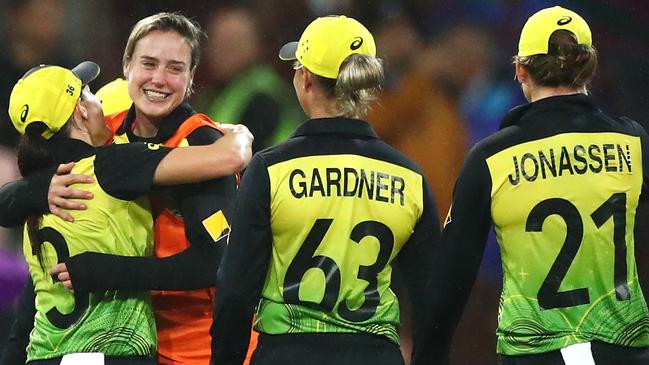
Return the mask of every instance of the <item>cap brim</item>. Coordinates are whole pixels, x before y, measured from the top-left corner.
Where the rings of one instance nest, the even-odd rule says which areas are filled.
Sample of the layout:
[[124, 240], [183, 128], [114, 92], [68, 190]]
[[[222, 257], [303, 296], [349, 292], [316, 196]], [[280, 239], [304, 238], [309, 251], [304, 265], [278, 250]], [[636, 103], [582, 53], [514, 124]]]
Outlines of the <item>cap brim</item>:
[[86, 85], [95, 79], [99, 75], [100, 71], [100, 67], [95, 63], [90, 61], [86, 61], [81, 63], [72, 69], [71, 72], [75, 74], [81, 81], [82, 85]]
[[280, 49], [279, 54], [279, 58], [282, 60], [288, 61], [292, 60], [296, 60], [296, 51], [298, 46], [298, 42], [296, 41], [294, 42], [290, 42], [286, 44]]

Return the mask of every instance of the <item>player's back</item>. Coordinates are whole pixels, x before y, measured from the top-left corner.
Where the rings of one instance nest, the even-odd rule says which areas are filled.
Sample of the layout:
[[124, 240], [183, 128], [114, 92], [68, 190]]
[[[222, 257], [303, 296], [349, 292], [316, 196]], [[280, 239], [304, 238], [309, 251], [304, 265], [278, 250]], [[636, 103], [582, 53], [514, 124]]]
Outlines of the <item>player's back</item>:
[[273, 243], [270, 268], [257, 314], [256, 329], [271, 334], [328, 332], [343, 333], [368, 333], [385, 336], [398, 343], [399, 304], [390, 287], [392, 269], [390, 264], [409, 239], [424, 210], [424, 180], [417, 166], [404, 156], [375, 137], [367, 123], [339, 118], [307, 121], [289, 141], [259, 153], [267, 167], [270, 199], [270, 221], [272, 229]]
[[505, 277], [501, 301], [498, 352], [512, 355], [553, 350], [573, 343], [597, 340], [627, 346], [645, 346], [649, 344], [648, 311], [639, 285], [634, 255], [634, 231], [636, 210], [646, 173], [647, 143], [646, 135], [636, 123], [628, 120], [610, 118], [592, 106], [585, 96], [569, 96], [549, 99], [526, 108], [520, 119], [512, 118], [511, 125], [477, 147], [484, 154], [491, 182], [491, 212], [501, 250]]
[[[47, 271], [58, 262], [63, 262], [69, 257], [85, 252], [94, 252], [133, 256], [148, 256], [152, 254], [153, 245], [152, 220], [148, 200], [142, 198], [135, 200], [135, 196], [129, 196], [134, 189], [126, 186], [129, 182], [116, 182], [124, 176], [110, 171], [109, 164], [102, 162], [130, 155], [126, 149], [110, 146], [100, 150], [98, 155], [91, 155], [76, 162], [72, 173], [94, 176], [94, 182], [78, 187], [93, 193], [93, 199], [84, 211], [68, 211], [75, 218], [74, 222], [65, 221], [51, 214], [44, 215], [39, 228], [43, 241], [40, 246], [42, 254], [42, 265], [32, 248], [26, 229], [24, 236], [24, 252], [35, 287], [37, 312], [28, 350], [29, 361], [61, 356], [65, 354], [79, 352], [99, 352], [113, 356], [154, 356], [156, 345], [155, 325], [148, 292], [121, 291], [117, 290], [88, 293], [80, 291], [70, 293], [60, 284], [54, 283]], [[97, 173], [97, 164], [102, 164], [102, 173]], [[110, 155], [117, 148], [121, 151], [120, 155]]]

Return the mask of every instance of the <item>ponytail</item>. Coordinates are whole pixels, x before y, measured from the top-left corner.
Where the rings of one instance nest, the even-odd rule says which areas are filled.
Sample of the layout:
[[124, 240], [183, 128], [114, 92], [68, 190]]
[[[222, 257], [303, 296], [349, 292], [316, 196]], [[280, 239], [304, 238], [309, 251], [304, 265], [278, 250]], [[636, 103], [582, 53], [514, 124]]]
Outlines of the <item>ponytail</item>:
[[[24, 135], [21, 136], [18, 147], [18, 164], [21, 175], [26, 176], [30, 173], [51, 166], [56, 162], [47, 148], [47, 140], [42, 136], [42, 132], [48, 127], [42, 123], [36, 122], [29, 125], [26, 130]], [[37, 256], [42, 269], [45, 271], [41, 249], [43, 238], [39, 231], [42, 214], [30, 214], [26, 220], [27, 231], [33, 254]], [[61, 130], [58, 134], [65, 131]]]
[[359, 54], [351, 54], [341, 65], [337, 80], [322, 77], [314, 74], [318, 82], [327, 95], [337, 99], [337, 105], [339, 110], [343, 116], [353, 118], [363, 117], [367, 112], [372, 101], [376, 100], [381, 89], [380, 85], [383, 81], [384, 77], [384, 72], [381, 60], [375, 57]]

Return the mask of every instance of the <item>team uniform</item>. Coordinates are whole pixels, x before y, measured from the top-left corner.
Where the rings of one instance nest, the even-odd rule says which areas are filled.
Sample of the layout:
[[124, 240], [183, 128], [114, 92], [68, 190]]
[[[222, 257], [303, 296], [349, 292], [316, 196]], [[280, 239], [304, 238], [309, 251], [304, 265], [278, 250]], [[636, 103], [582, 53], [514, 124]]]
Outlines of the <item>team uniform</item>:
[[[260, 333], [258, 346], [252, 357], [252, 364], [275, 364], [296, 362], [351, 364], [356, 363], [403, 363], [399, 349], [399, 302], [390, 288], [393, 261], [397, 261], [411, 293], [421, 293], [431, 266], [433, 247], [439, 233], [437, 214], [431, 193], [416, 164], [378, 139], [368, 123], [360, 120], [340, 118], [311, 119], [301, 125], [287, 142], [260, 152], [253, 157], [241, 184], [233, 219], [233, 229], [227, 254], [221, 268], [213, 331], [213, 364], [242, 364], [248, 343], [249, 325], [256, 305], [254, 328]], [[415, 323], [421, 314], [420, 296], [412, 294]]]
[[636, 364], [649, 362], [649, 314], [639, 282], [634, 255], [635, 243], [636, 209], [641, 196], [646, 197], [646, 185], [649, 181], [649, 137], [636, 122], [623, 118], [613, 118], [600, 111], [589, 96], [577, 94], [547, 98], [513, 109], [505, 118], [499, 132], [481, 142], [470, 152], [456, 185], [453, 205], [446, 222], [442, 240], [443, 261], [433, 275], [428, 293], [432, 306], [433, 319], [426, 331], [428, 347], [416, 356], [416, 361], [446, 357], [451, 336], [476, 276], [490, 224], [494, 225], [501, 252], [504, 277], [497, 334], [497, 349], [503, 364], [561, 364], [563, 348], [590, 342], [596, 364]]
[[94, 176], [95, 182], [86, 186], [94, 195], [93, 204], [89, 204], [87, 210], [70, 212], [76, 220], [73, 224], [50, 214], [43, 215], [39, 226], [41, 262], [33, 249], [26, 228], [24, 235], [24, 252], [36, 293], [34, 325], [27, 350], [28, 364], [58, 364], [62, 356], [73, 353], [98, 352], [106, 354], [106, 364], [155, 364], [156, 333], [149, 293], [145, 291], [107, 290], [89, 293], [78, 289], [72, 294], [59, 283], [54, 283], [47, 270], [58, 262], [63, 262], [69, 257], [88, 251], [133, 256], [151, 255], [153, 246], [152, 218], [146, 193], [150, 190], [157, 165], [170, 150], [157, 145], [140, 143], [126, 146], [112, 146], [96, 148], [77, 140], [66, 139], [49, 141], [48, 148], [57, 163], [77, 161], [72, 173]]
[[[134, 259], [102, 255], [84, 255], [69, 259], [69, 270], [77, 285], [88, 290], [101, 290], [105, 288], [158, 289], [152, 292], [152, 297], [158, 332], [158, 360], [160, 364], [208, 364], [210, 356], [210, 331], [214, 296], [214, 283], [219, 262], [225, 246], [229, 229], [227, 218], [236, 190], [236, 178], [231, 176], [206, 182], [153, 190], [152, 194], [155, 240], [154, 257]], [[133, 108], [107, 117], [107, 121], [115, 133], [114, 144], [142, 141], [152, 143], [161, 143], [170, 147], [210, 144], [221, 136], [216, 124], [204, 115], [195, 113], [188, 104], [184, 103], [162, 120], [157, 135], [151, 138], [141, 138], [133, 134], [135, 112]], [[119, 275], [96, 272], [95, 267], [118, 267]]]
[[[157, 187], [151, 195], [154, 220], [154, 257], [128, 257], [95, 253], [84, 253], [67, 259], [66, 263], [76, 289], [91, 291], [101, 291], [111, 289], [146, 290], [155, 289], [152, 295], [158, 333], [158, 360], [160, 364], [208, 364], [210, 357], [210, 331], [214, 298], [214, 281], [229, 231], [228, 216], [236, 189], [236, 177], [232, 176], [201, 183], [182, 185], [163, 189]], [[134, 142], [160, 143], [170, 147], [208, 144], [221, 137], [216, 124], [207, 117], [194, 112], [188, 104], [183, 103], [163, 120], [156, 136], [149, 138], [141, 138], [133, 134], [135, 115], [133, 109], [107, 116], [106, 120], [115, 134], [113, 142], [119, 144]], [[33, 212], [47, 211], [47, 194], [50, 179], [56, 169], [48, 169], [29, 176], [0, 190], [0, 201], [4, 203], [0, 213], [0, 223], [9, 225]], [[33, 309], [20, 307], [19, 317], [29, 318], [33, 313]], [[24, 325], [11, 331], [15, 333], [26, 332]], [[95, 269], [98, 267], [112, 267], [111, 271]]]

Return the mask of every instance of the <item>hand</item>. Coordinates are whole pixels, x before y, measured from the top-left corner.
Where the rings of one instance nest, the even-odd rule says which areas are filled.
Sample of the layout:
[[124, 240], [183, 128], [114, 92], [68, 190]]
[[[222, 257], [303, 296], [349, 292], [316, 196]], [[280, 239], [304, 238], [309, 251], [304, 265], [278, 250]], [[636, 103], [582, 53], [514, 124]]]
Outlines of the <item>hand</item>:
[[236, 152], [243, 161], [243, 165], [241, 167], [240, 171], [248, 164], [252, 156], [252, 144], [254, 137], [247, 127], [242, 124], [233, 125], [231, 124], [220, 124], [219, 128], [224, 135], [225, 136], [217, 141], [224, 140], [222, 143], [228, 143]]
[[93, 183], [93, 177], [80, 174], [70, 174], [75, 164], [73, 161], [72, 163], [60, 164], [50, 183], [48, 194], [48, 204], [50, 212], [55, 215], [66, 221], [73, 222], [74, 218], [67, 212], [62, 209], [81, 210], [86, 210], [86, 205], [69, 199], [84, 199], [88, 200], [93, 198], [93, 194], [86, 191], [69, 188], [70, 185], [77, 183]]
[[61, 282], [66, 289], [74, 293], [74, 290], [70, 275], [68, 271], [65, 263], [59, 263], [50, 270], [50, 274], [54, 282]]

